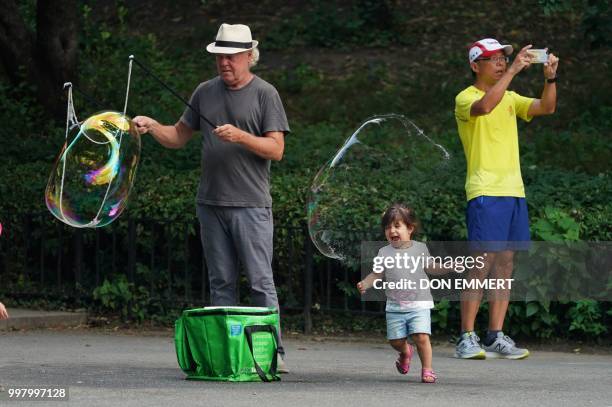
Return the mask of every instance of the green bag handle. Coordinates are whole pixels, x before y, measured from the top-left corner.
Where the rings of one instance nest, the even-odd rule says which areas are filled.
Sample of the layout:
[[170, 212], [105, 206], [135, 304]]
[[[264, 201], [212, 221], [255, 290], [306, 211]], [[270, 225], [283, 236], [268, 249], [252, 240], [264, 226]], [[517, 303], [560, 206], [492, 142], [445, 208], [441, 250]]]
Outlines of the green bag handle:
[[184, 319], [181, 315], [181, 317], [175, 321], [175, 347], [179, 366], [185, 373], [192, 374], [195, 370], [195, 363], [191, 355], [190, 350], [189, 344], [184, 325]]
[[277, 332], [275, 327], [271, 325], [253, 325], [244, 327], [244, 330], [251, 354], [253, 358], [254, 366], [258, 375], [263, 382], [272, 382], [268, 378], [255, 359], [252, 341], [252, 334], [258, 332], [267, 332], [271, 333], [275, 341], [274, 348], [274, 354], [270, 366], [270, 370], [269, 372], [272, 376], [274, 380], [281, 380], [277, 375], [277, 362], [278, 340]]

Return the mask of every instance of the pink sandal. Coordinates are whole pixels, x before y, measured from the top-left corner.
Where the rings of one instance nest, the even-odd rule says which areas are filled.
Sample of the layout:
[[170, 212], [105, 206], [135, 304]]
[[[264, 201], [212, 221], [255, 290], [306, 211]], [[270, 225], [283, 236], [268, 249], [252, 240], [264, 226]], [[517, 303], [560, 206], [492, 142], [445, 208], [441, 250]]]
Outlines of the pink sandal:
[[413, 350], [412, 346], [408, 343], [408, 350], [407, 357], [403, 355], [405, 354], [400, 353], [398, 358], [395, 363], [396, 368], [399, 373], [403, 375], [406, 375], [409, 371], [410, 367], [410, 363], [413, 355]]
[[422, 383], [429, 383], [431, 384], [436, 383], [437, 377], [433, 370], [431, 369], [422, 369], [421, 375], [422, 381]]

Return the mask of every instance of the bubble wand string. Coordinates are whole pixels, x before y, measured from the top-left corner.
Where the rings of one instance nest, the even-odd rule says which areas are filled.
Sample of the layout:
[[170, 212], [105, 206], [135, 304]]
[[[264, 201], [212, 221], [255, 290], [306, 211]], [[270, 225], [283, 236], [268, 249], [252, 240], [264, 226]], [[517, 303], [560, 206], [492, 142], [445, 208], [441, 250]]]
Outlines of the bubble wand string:
[[136, 59], [133, 54], [129, 56], [130, 61], [135, 62], [143, 71], [154, 79], [167, 90], [180, 100], [195, 113], [199, 115], [204, 121], [212, 127], [215, 128], [218, 127], [215, 125], [207, 118], [198, 111], [186, 100], [182, 97], [175, 91], [167, 85], [140, 62]]

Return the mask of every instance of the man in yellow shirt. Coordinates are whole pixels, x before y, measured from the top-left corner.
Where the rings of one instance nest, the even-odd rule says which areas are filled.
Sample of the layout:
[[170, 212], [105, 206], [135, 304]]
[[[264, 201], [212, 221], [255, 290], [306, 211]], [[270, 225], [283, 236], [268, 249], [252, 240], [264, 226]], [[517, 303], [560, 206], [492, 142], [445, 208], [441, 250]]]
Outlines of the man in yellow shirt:
[[[478, 278], [510, 278], [512, 274], [514, 251], [528, 247], [530, 236], [526, 201], [520, 168], [517, 125], [516, 117], [529, 121], [535, 116], [553, 114], [556, 106], [556, 73], [559, 59], [550, 53], [543, 69], [545, 83], [540, 99], [529, 98], [507, 90], [514, 77], [532, 64], [533, 55], [529, 53], [531, 45], [527, 45], [520, 50], [512, 64], [507, 66], [514, 47], [507, 45], [502, 45], [495, 39], [487, 38], [476, 42], [470, 47], [468, 55], [470, 66], [475, 76], [475, 83], [459, 93], [456, 98], [455, 115], [467, 163], [466, 192], [468, 202], [466, 216], [468, 239], [472, 245], [480, 242], [478, 251], [486, 252], [486, 266], [473, 275]], [[502, 333], [503, 324], [508, 306], [509, 292], [489, 293], [489, 321], [487, 334], [483, 341], [484, 349], [473, 329], [482, 297], [482, 290], [474, 290], [462, 294], [461, 311], [461, 336], [457, 344], [455, 356], [464, 359], [504, 358], [513, 359], [523, 359], [529, 355], [529, 350], [516, 347], [514, 341]]]

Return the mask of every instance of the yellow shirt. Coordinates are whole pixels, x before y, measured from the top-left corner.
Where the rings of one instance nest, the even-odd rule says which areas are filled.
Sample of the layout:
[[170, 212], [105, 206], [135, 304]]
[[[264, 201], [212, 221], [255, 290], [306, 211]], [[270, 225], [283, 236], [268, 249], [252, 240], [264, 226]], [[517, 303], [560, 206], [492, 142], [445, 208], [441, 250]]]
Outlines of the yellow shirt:
[[533, 118], [528, 113], [529, 108], [535, 99], [522, 96], [512, 91], [506, 91], [500, 102], [489, 114], [478, 116], [470, 116], [471, 105], [482, 98], [486, 93], [472, 85], [461, 92], [456, 96], [455, 114], [460, 138], [462, 142], [467, 163], [467, 174], [465, 187], [468, 201], [481, 195], [496, 196], [525, 197], [525, 193], [520, 168], [517, 123], [516, 116], [528, 122]]

